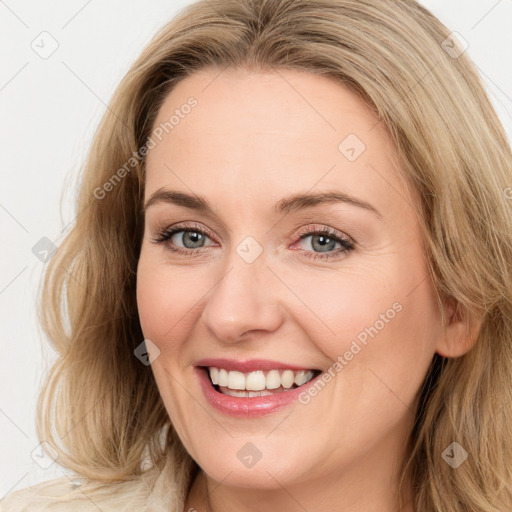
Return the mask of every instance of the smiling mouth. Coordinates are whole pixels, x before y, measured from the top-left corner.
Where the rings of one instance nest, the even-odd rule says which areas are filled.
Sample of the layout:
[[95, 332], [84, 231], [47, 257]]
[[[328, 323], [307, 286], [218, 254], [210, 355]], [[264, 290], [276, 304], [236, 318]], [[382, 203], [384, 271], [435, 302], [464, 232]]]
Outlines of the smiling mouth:
[[316, 369], [295, 371], [288, 369], [259, 370], [248, 372], [230, 371], [222, 368], [214, 367], [201, 367], [208, 377], [214, 389], [221, 394], [237, 397], [253, 397], [266, 396], [289, 391], [297, 388], [306, 384], [322, 372]]

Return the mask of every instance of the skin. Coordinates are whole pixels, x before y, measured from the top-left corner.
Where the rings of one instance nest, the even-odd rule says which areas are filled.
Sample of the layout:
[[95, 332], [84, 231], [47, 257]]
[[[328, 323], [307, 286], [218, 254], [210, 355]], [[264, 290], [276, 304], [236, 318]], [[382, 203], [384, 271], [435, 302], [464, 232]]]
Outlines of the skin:
[[[334, 80], [300, 71], [263, 72], [206, 69], [181, 80], [162, 105], [155, 126], [164, 122], [193, 95], [199, 103], [148, 153], [145, 200], [162, 187], [204, 197], [214, 206], [213, 215], [165, 202], [154, 203], [146, 210], [144, 235], [138, 268], [137, 297], [142, 332], [160, 351], [151, 366], [166, 408], [182, 442], [201, 469], [189, 493], [185, 510], [210, 511], [399, 511], [394, 495], [417, 395], [435, 351], [452, 358], [467, 350], [462, 323], [447, 306], [449, 324], [444, 331], [427, 267], [416, 212], [418, 200], [398, 173], [396, 152], [385, 127], [349, 89]], [[402, 308], [306, 406], [297, 402], [268, 416], [253, 418], [231, 418], [209, 407], [192, 368], [200, 358], [269, 359], [327, 371], [365, 328], [371, 326], [397, 302]], [[330, 191], [341, 191], [371, 204], [381, 214], [347, 203], [325, 204], [283, 215], [272, 212], [274, 203], [295, 193]], [[355, 241], [355, 250], [324, 259], [306, 257], [320, 254], [314, 233], [301, 240], [297, 233], [305, 227], [312, 231], [324, 225]], [[189, 221], [212, 235], [198, 251], [179, 233], [171, 239], [189, 254], [176, 254], [165, 243], [153, 243], [162, 228]], [[355, 161], [349, 161], [337, 147], [348, 134], [355, 134], [367, 147]], [[252, 235], [264, 251], [253, 263], [247, 263], [236, 251], [239, 242]], [[247, 442], [254, 443], [263, 457], [249, 469], [236, 456]]]

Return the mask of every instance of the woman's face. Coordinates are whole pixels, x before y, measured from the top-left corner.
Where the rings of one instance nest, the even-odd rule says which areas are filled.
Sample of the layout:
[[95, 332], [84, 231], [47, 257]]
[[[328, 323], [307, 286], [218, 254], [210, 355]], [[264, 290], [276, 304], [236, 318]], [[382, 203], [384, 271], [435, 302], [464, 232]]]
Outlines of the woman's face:
[[[161, 108], [154, 128], [161, 125], [147, 158], [145, 229], [138, 269], [137, 296], [141, 325], [153, 358], [152, 369], [167, 411], [186, 449], [210, 478], [246, 488], [275, 488], [352, 474], [393, 473], [405, 447], [404, 440], [412, 426], [415, 399], [443, 332], [413, 206], [418, 202], [399, 177], [396, 152], [386, 129], [351, 91], [331, 79], [299, 71], [264, 73], [207, 69], [181, 80]], [[212, 378], [223, 387], [213, 387], [205, 367], [215, 367]], [[296, 387], [312, 375], [316, 378]]]

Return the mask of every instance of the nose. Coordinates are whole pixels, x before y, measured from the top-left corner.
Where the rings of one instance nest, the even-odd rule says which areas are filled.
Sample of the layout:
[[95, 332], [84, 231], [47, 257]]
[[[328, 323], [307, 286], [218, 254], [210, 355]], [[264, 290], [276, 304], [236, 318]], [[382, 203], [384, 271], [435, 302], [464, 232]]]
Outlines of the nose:
[[278, 329], [283, 320], [283, 314], [278, 295], [279, 282], [267, 267], [263, 255], [250, 264], [245, 261], [235, 252], [224, 269], [224, 273], [208, 295], [201, 317], [206, 327], [215, 338], [222, 342], [232, 343], [240, 340], [243, 335], [248, 336], [252, 332], [272, 332]]

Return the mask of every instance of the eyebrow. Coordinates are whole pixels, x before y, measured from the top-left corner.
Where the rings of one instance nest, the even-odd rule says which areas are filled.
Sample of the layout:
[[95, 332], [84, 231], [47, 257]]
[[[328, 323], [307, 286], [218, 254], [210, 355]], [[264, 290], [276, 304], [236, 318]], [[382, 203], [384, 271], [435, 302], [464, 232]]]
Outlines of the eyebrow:
[[[381, 214], [374, 206], [367, 202], [339, 191], [297, 194], [282, 199], [275, 204], [272, 209], [277, 214], [286, 214], [324, 204], [331, 204], [340, 202], [363, 208], [376, 214], [378, 218], [382, 218]], [[151, 195], [144, 206], [144, 212], [150, 207], [158, 203], [166, 203], [173, 204], [206, 213], [214, 213], [212, 206], [206, 199], [196, 195], [190, 195], [182, 192], [161, 188]]]

